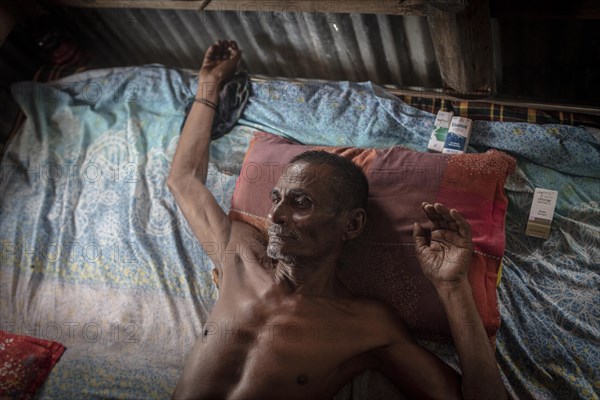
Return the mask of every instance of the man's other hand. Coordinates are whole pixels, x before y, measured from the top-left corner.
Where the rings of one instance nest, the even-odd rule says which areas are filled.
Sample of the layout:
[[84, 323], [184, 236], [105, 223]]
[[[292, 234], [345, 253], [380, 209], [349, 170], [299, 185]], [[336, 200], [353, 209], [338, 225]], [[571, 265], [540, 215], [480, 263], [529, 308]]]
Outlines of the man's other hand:
[[235, 72], [238, 64], [241, 58], [242, 51], [238, 49], [238, 44], [234, 41], [223, 41], [219, 40], [217, 43], [209, 47], [206, 51], [202, 66], [198, 74], [200, 82], [208, 82], [220, 84], [228, 80]]
[[437, 289], [460, 284], [466, 280], [472, 252], [472, 239], [470, 225], [460, 213], [454, 209], [450, 210], [441, 204], [422, 203], [422, 208], [432, 224], [431, 232], [425, 230], [421, 224], [415, 223], [413, 229], [416, 254], [424, 274], [434, 285]]

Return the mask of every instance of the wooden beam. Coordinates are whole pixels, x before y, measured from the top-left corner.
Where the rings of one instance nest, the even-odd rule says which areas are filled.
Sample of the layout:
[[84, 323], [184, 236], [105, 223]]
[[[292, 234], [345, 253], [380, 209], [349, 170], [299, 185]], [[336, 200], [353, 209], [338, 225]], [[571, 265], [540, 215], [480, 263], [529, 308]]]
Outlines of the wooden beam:
[[62, 6], [80, 8], [129, 8], [152, 9], [198, 10], [202, 10], [206, 5], [206, 1], [202, 0], [197, 1], [193, 0], [138, 0], [134, 1], [128, 0], [94, 0], [90, 1], [82, 0], [45, 0], [44, 2], [49, 5]]
[[432, 15], [428, 17], [428, 22], [438, 65], [441, 73], [445, 93], [458, 95], [487, 96], [496, 92], [493, 64], [491, 26], [489, 5], [487, 0], [470, 0], [465, 9], [457, 13], [451, 13], [443, 11], [437, 11]]
[[[209, 3], [206, 9], [245, 11], [293, 12], [334, 13], [352, 13], [375, 14], [404, 15], [418, 15], [423, 16], [431, 13], [434, 8], [430, 3], [438, 0], [415, 0], [393, 1], [386, 0], [372, 1], [355, 0], [345, 1], [330, 1], [326, 0], [308, 1], [248, 1], [226, 0], [214, 0]], [[463, 8], [463, 0], [447, 0], [448, 7], [458, 10]]]
[[445, 10], [455, 12], [463, 9], [465, 0], [412, 0], [394, 1], [388, 0], [370, 1], [358, 0], [340, 1], [320, 0], [304, 1], [266, 0], [252, 1], [226, 0], [199, 1], [193, 0], [99, 0], [45, 0], [47, 4], [62, 6], [86, 8], [139, 8], [162, 9], [179, 9], [217, 11], [246, 11], [269, 12], [300, 12], [323, 13], [355, 13], [401, 15], [428, 15], [441, 7]]

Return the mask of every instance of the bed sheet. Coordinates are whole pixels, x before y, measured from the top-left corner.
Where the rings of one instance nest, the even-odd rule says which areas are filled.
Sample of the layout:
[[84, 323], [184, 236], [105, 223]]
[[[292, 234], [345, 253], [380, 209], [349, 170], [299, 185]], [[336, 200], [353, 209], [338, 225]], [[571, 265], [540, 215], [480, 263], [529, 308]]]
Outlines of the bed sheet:
[[[192, 92], [189, 88], [189, 75], [159, 67], [147, 67], [87, 72], [46, 85], [31, 82], [14, 85], [11, 90], [27, 116], [21, 131], [10, 144], [2, 163], [0, 218], [2, 257], [0, 269], [0, 322], [2, 329], [59, 341], [67, 347], [65, 354], [52, 372], [39, 397], [47, 399], [112, 398], [145, 399], [168, 399], [181, 372], [182, 363], [216, 296], [210, 272], [213, 266], [200, 248], [164, 184]], [[227, 210], [236, 178], [212, 168], [209, 173], [209, 185], [221, 205]], [[232, 135], [213, 143], [215, 160], [230, 159], [236, 148]]]
[[[47, 399], [88, 398], [168, 398], [180, 374], [184, 358], [217, 296], [210, 277], [211, 263], [198, 244], [166, 188], [165, 181], [182, 124], [197, 84], [193, 74], [156, 65], [85, 72], [47, 85], [31, 83], [13, 85], [13, 95], [27, 115], [25, 126], [9, 145], [2, 162], [0, 213], [0, 329], [60, 341], [68, 348], [38, 397]], [[505, 186], [510, 202], [507, 218], [507, 245], [499, 297], [502, 325], [497, 338], [497, 358], [507, 387], [514, 398], [598, 398], [599, 343], [600, 231], [600, 146], [594, 131], [580, 127], [475, 121], [470, 151], [482, 151], [494, 146], [517, 157], [519, 168]], [[411, 107], [373, 85], [348, 83], [292, 84], [288, 82], [254, 83], [240, 126], [212, 144], [208, 186], [227, 211], [248, 139], [254, 127], [310, 144], [382, 147], [399, 144], [423, 152], [434, 122], [434, 115]], [[559, 200], [549, 241], [523, 236], [534, 186], [559, 190]], [[341, 398], [368, 398], [379, 378], [367, 373], [346, 388]], [[456, 360], [449, 346], [423, 343], [455, 367]]]
[[[552, 124], [539, 125], [519, 122], [506, 123], [502, 122], [474, 121], [468, 152], [481, 152], [491, 148], [502, 150], [514, 156], [518, 162], [518, 169], [507, 181], [505, 188], [509, 201], [506, 223], [506, 250], [503, 258], [502, 281], [498, 290], [500, 312], [502, 324], [497, 337], [497, 357], [505, 383], [512, 397], [522, 399], [598, 399], [600, 395], [600, 299], [598, 292], [600, 284], [600, 130], [593, 128]], [[426, 151], [435, 115], [409, 106], [372, 83], [297, 83], [273, 81], [253, 85], [253, 94], [241, 121], [262, 130], [303, 142], [322, 145], [351, 145], [363, 147], [381, 147], [399, 144], [420, 151]], [[529, 237], [524, 234], [535, 187], [557, 190], [559, 194], [550, 238], [546, 240]], [[456, 369], [459, 365], [451, 347], [422, 342]]]

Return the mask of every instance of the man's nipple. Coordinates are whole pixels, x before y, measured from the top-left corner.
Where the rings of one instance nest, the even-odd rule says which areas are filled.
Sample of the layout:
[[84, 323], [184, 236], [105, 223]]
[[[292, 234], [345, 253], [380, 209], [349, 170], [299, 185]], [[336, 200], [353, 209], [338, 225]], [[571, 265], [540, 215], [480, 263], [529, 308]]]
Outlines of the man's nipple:
[[304, 385], [308, 383], [308, 377], [304, 374], [299, 374], [296, 380], [297, 384], [302, 385]]

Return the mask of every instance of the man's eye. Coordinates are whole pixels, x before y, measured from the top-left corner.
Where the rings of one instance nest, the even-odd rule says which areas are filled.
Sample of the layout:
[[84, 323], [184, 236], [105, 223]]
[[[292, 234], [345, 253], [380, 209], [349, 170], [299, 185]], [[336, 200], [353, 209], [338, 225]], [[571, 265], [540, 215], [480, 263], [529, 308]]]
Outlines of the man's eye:
[[280, 200], [281, 199], [277, 196], [272, 196], [272, 202], [273, 204], [277, 204]]
[[300, 198], [296, 198], [295, 201], [296, 205], [301, 208], [306, 208], [310, 207], [312, 203], [311, 203], [310, 199], [309, 199], [305, 197], [298, 197]]

